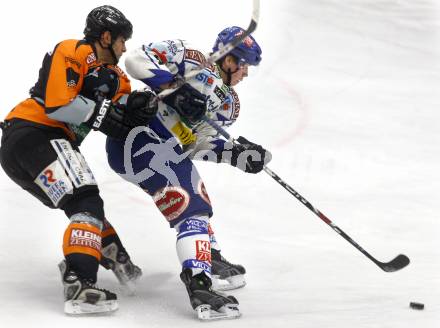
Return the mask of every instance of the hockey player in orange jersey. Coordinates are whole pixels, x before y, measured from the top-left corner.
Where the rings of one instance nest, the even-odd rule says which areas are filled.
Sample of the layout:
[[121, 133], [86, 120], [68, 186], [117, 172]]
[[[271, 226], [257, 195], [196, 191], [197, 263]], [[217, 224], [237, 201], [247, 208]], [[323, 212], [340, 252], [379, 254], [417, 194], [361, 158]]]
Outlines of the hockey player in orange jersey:
[[95, 287], [99, 263], [114, 271], [119, 280], [125, 284], [137, 279], [141, 273], [140, 269], [132, 263], [117, 234], [105, 217], [103, 201], [100, 196], [98, 186], [92, 173], [79, 149], [80, 143], [91, 130], [96, 130], [115, 138], [124, 138], [131, 128], [147, 124], [157, 111], [156, 105], [150, 105], [152, 93], [145, 91], [131, 91], [130, 83], [126, 75], [117, 65], [119, 59], [126, 50], [125, 43], [132, 35], [132, 23], [118, 10], [110, 5], [94, 8], [88, 15], [83, 40], [66, 40], [59, 43], [44, 58], [37, 83], [30, 91], [30, 97], [17, 105], [1, 124], [3, 130], [0, 152], [0, 162], [5, 172], [12, 180], [47, 206], [63, 210], [70, 221], [63, 238], [63, 250], [65, 259], [60, 265], [64, 287], [65, 303], [64, 308], [66, 313], [75, 314], [113, 311], [117, 309], [117, 297], [114, 293]]

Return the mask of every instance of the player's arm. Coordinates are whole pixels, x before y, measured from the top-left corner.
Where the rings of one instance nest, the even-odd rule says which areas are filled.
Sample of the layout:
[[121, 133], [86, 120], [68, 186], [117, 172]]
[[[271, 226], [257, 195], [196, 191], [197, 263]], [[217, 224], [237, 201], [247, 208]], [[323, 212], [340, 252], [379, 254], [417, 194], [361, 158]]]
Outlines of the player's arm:
[[77, 125], [84, 124], [92, 129], [100, 131], [107, 135], [117, 138], [123, 138], [134, 126], [146, 124], [153, 114], [157, 111], [157, 107], [151, 100], [155, 95], [151, 92], [132, 92], [128, 98], [126, 105], [115, 103], [105, 97], [95, 97], [95, 91], [106, 90], [111, 94], [115, 93], [119, 85], [119, 79], [114, 70], [103, 66], [93, 70], [93, 74], [85, 74], [80, 65], [81, 59], [73, 59], [67, 60], [66, 56], [57, 48], [50, 59], [43, 66], [42, 75], [46, 74], [47, 78], [42, 80], [46, 81], [45, 86], [44, 100], [38, 96], [33, 97], [45, 107], [46, 114], [49, 118], [66, 123]]
[[[172, 41], [147, 44], [128, 53], [125, 62], [126, 69], [129, 75], [134, 78], [143, 82], [154, 90], [159, 91], [167, 85], [173, 82], [178, 72], [179, 59], [175, 54], [170, 52], [167, 45]], [[179, 60], [182, 61], [183, 57]]]
[[247, 173], [257, 173], [261, 171], [265, 165], [271, 161], [272, 157], [271, 153], [260, 145], [252, 142], [243, 137], [240, 137], [234, 142], [227, 141], [218, 137], [215, 130], [204, 125], [202, 128], [198, 128], [197, 135], [197, 141], [184, 147], [184, 151], [190, 151], [190, 159], [199, 160], [221, 163], [226, 163], [238, 168]]
[[[185, 47], [182, 41], [176, 40], [168, 40], [168, 41], [153, 43], [141, 47], [128, 54], [125, 63], [128, 72], [132, 77], [145, 83], [154, 90], [159, 91], [170, 88], [176, 87], [176, 80], [179, 79], [179, 73], [184, 74], [185, 65], [184, 61]], [[169, 95], [164, 98], [163, 102], [177, 111], [182, 118], [191, 123], [198, 122], [206, 112], [206, 96], [186, 82], [185, 84]]]

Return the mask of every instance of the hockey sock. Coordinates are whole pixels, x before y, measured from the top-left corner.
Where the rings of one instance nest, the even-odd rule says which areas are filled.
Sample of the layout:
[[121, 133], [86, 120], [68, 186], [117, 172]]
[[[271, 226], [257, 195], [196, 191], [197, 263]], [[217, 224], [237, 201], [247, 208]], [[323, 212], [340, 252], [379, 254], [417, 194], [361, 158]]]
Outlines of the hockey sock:
[[81, 213], [71, 216], [71, 222], [64, 233], [63, 244], [63, 250], [68, 266], [78, 274], [82, 279], [89, 279], [95, 283], [97, 279], [97, 273], [100, 259], [101, 259], [101, 237], [102, 222], [92, 217], [87, 213]]
[[204, 215], [201, 216], [193, 216], [184, 220], [177, 225], [175, 227], [178, 233], [176, 246], [178, 257], [182, 266], [183, 270], [188, 268], [192, 270], [193, 276], [204, 271], [209, 278], [211, 275], [211, 251], [208, 230], [209, 217]]
[[104, 248], [112, 243], [116, 244], [118, 248], [118, 252], [122, 252], [127, 253], [117, 233], [113, 227], [110, 223], [110, 222], [105, 219], [104, 221], [102, 233], [102, 248]]

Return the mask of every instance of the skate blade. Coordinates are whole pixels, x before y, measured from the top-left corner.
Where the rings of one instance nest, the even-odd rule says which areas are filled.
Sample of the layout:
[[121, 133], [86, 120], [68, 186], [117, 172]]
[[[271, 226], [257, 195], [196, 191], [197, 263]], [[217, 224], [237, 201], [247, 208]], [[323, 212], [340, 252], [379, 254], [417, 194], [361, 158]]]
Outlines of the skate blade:
[[212, 284], [213, 282], [212, 288], [216, 291], [226, 291], [241, 288], [245, 286], [246, 285], [246, 281], [245, 280], [244, 275], [237, 275], [235, 276], [229, 277], [225, 279], [220, 279], [219, 276], [212, 276]]
[[227, 304], [219, 309], [218, 311], [212, 310], [210, 305], [201, 305], [196, 308], [197, 315], [199, 320], [204, 321], [222, 320], [227, 319], [238, 319], [241, 315], [241, 314], [238, 308], [238, 304]]
[[118, 305], [117, 300], [100, 301], [95, 304], [87, 303], [83, 301], [74, 300], [70, 300], [65, 302], [64, 308], [64, 312], [69, 315], [97, 314], [100, 313], [108, 313], [116, 311], [118, 309]]

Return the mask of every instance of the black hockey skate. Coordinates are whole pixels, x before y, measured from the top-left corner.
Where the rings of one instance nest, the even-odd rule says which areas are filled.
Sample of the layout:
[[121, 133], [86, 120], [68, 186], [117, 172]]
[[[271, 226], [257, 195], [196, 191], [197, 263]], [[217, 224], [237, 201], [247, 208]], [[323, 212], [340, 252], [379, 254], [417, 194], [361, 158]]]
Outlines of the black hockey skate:
[[244, 276], [246, 272], [245, 268], [241, 265], [237, 264], [233, 264], [228, 261], [222, 256], [220, 251], [212, 248], [211, 250], [212, 270], [212, 275], [213, 289], [216, 290], [223, 291], [235, 289], [243, 287], [247, 284], [246, 283]]
[[212, 283], [210, 278], [203, 272], [193, 276], [191, 269], [186, 269], [181, 272], [180, 278], [185, 285], [189, 295], [191, 305], [196, 312], [200, 320], [234, 319], [240, 317], [241, 314], [238, 308], [238, 302], [236, 298], [232, 296], [227, 296], [214, 291], [211, 289]]
[[86, 279], [82, 279], [72, 270], [68, 268], [65, 260], [64, 260], [58, 264], [61, 274], [62, 280], [64, 287], [64, 310], [65, 314], [76, 315], [98, 313], [112, 312], [118, 309], [117, 296], [113, 293], [104, 289], [97, 288], [92, 281]]
[[108, 270], [112, 270], [120, 283], [127, 288], [129, 292], [133, 294], [135, 290], [135, 284], [140, 278], [142, 274], [142, 270], [138, 266], [134, 265], [129, 256], [125, 251], [119, 251], [118, 246], [114, 243], [112, 243], [102, 249], [101, 252], [102, 256], [100, 264]]

